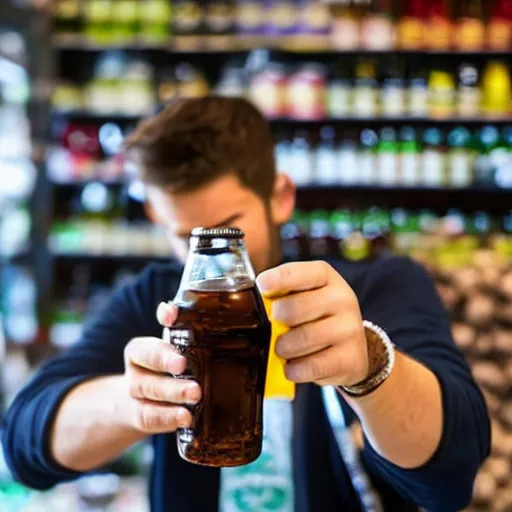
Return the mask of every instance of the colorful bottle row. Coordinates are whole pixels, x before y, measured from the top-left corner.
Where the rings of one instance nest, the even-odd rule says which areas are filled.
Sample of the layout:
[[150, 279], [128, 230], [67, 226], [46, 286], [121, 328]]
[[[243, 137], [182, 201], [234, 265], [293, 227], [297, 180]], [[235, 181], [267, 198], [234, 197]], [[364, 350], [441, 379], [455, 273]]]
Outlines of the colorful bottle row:
[[508, 0], [409, 0], [339, 0], [332, 2], [321, 2], [314, 0], [143, 0], [54, 0], [55, 32], [62, 34], [83, 33], [98, 42], [128, 40], [135, 37], [160, 42], [171, 34], [191, 36], [206, 35], [226, 35], [280, 37], [300, 36], [294, 39], [302, 45], [306, 36], [324, 36], [333, 47], [345, 50], [361, 48], [374, 50], [430, 48], [472, 50], [486, 48], [504, 50], [510, 48], [511, 38], [512, 10]]
[[451, 187], [458, 188], [470, 186], [512, 188], [512, 127], [506, 127], [500, 131], [491, 125], [472, 132], [461, 126], [448, 130], [433, 127], [420, 130], [407, 126], [397, 129], [390, 127], [375, 130], [367, 128], [349, 135], [339, 135], [333, 127], [325, 126], [319, 131], [300, 131], [280, 134], [276, 146], [277, 167], [290, 175], [298, 186], [322, 185], [327, 186], [359, 186]]
[[153, 111], [158, 103], [165, 103], [175, 97], [196, 97], [211, 93], [228, 96], [244, 96], [250, 98], [268, 118], [285, 118], [301, 120], [390, 117], [432, 118], [437, 119], [453, 118], [506, 117], [512, 110], [512, 83], [507, 62], [493, 61], [482, 67], [464, 61], [456, 69], [437, 65], [429, 72], [417, 67], [416, 63], [393, 57], [382, 59], [379, 65], [373, 59], [339, 59], [332, 66], [316, 63], [286, 65], [280, 62], [273, 62], [250, 74], [243, 63], [229, 64], [222, 70], [216, 83], [210, 83], [205, 73], [193, 65], [186, 63], [155, 70], [149, 61], [130, 58], [126, 53], [115, 51], [104, 53], [97, 59], [92, 79], [84, 85], [62, 82], [54, 89], [53, 102], [55, 108], [62, 111], [84, 110], [101, 114], [145, 115]]
[[282, 227], [281, 232], [284, 253], [287, 258], [343, 257], [348, 259], [357, 260], [374, 256], [386, 251], [414, 256], [424, 260], [429, 255], [445, 257], [443, 251], [454, 249], [453, 240], [466, 254], [459, 255], [461, 259], [465, 257], [483, 241], [487, 243], [492, 242], [494, 248], [508, 257], [512, 257], [512, 213], [502, 217], [492, 217], [482, 211], [469, 215], [453, 209], [440, 217], [429, 211], [411, 211], [399, 208], [388, 210], [372, 208], [366, 210], [354, 210], [344, 209], [332, 211], [320, 210], [309, 212], [298, 211], [290, 222]]

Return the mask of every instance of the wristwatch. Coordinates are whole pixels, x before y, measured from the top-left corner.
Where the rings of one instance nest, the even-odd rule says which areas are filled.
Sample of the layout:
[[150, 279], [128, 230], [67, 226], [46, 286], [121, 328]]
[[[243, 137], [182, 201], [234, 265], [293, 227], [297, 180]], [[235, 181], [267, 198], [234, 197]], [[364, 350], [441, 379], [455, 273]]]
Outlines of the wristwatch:
[[351, 386], [340, 386], [341, 390], [349, 396], [354, 397], [361, 397], [369, 394], [378, 388], [391, 375], [395, 361], [395, 348], [386, 332], [378, 326], [370, 322], [365, 320], [363, 324], [365, 331], [367, 342], [369, 362], [369, 375], [366, 379], [359, 383]]

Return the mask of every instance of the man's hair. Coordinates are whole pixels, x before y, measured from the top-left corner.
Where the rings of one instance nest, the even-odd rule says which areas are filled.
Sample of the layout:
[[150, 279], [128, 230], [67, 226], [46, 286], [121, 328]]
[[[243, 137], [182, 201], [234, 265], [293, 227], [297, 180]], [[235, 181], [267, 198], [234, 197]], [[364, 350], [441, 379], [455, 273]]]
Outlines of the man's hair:
[[243, 99], [209, 96], [204, 98], [175, 100], [158, 114], [140, 123], [126, 141], [127, 154], [138, 166], [141, 178], [145, 183], [180, 192], [193, 191], [228, 173], [234, 173], [243, 185], [250, 189], [266, 201], [270, 198], [276, 174], [273, 137], [269, 124], [255, 106]]

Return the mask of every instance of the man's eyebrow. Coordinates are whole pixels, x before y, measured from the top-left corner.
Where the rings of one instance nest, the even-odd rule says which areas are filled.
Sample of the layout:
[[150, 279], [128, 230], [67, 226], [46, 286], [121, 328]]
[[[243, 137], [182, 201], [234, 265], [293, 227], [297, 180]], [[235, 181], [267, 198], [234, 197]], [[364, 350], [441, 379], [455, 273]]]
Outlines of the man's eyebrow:
[[[242, 215], [241, 213], [236, 213], [218, 223], [214, 225], [206, 226], [204, 227], [211, 228], [219, 228], [231, 225], [234, 222], [239, 219]], [[188, 238], [191, 236], [191, 232], [179, 232], [178, 230], [177, 235], [182, 238]]]

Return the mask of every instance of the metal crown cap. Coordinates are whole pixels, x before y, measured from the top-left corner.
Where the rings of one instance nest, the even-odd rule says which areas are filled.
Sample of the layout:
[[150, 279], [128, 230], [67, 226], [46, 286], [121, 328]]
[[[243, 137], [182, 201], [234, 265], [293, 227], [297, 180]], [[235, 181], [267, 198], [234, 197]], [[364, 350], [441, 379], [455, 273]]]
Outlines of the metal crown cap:
[[190, 236], [204, 239], [223, 238], [244, 238], [244, 232], [237, 228], [212, 228], [196, 227], [192, 231]]

